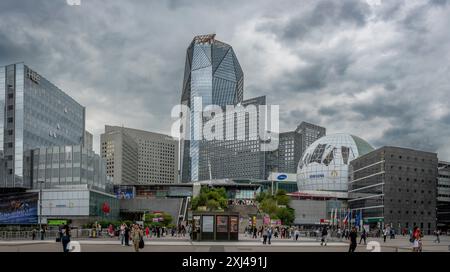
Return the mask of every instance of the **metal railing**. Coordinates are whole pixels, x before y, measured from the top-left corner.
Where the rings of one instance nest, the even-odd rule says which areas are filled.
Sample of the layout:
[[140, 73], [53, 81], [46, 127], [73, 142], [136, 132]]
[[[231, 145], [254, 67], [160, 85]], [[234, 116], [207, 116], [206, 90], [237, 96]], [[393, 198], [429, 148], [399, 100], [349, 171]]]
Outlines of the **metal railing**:
[[[0, 240], [33, 240], [33, 231], [0, 231]], [[88, 238], [92, 237], [93, 229], [71, 229], [71, 236], [74, 238]], [[53, 240], [60, 236], [58, 230], [47, 230], [44, 235], [44, 240]], [[102, 230], [100, 237], [105, 238], [109, 238], [110, 236], [106, 230]], [[41, 233], [38, 231], [36, 231], [34, 240], [41, 240]], [[95, 237], [99, 237], [96, 232]]]

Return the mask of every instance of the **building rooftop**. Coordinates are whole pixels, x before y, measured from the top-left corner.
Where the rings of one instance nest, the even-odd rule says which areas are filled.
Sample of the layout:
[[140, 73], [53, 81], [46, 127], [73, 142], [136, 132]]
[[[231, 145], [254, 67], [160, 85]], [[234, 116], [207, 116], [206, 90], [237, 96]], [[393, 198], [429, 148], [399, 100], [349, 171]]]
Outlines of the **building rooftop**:
[[214, 43], [216, 34], [207, 34], [205, 35], [199, 35], [194, 37], [193, 41], [196, 43]]

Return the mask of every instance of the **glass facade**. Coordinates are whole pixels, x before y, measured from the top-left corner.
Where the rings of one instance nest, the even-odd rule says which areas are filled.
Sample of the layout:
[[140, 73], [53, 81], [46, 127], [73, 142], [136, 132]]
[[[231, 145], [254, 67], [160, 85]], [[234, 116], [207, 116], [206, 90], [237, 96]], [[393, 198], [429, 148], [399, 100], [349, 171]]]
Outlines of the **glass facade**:
[[[181, 156], [182, 160], [181, 167], [181, 177], [183, 182], [197, 181], [201, 179], [201, 167], [200, 162], [202, 150], [205, 148], [204, 142], [198, 140], [194, 133], [201, 130], [201, 121], [198, 117], [204, 107], [208, 105], [217, 105], [223, 107], [227, 105], [235, 105], [243, 101], [243, 73], [239, 63], [231, 46], [222, 42], [215, 40], [215, 34], [196, 36], [191, 43], [187, 50], [181, 103], [190, 108], [190, 116], [183, 128], [186, 136], [181, 142]], [[198, 98], [202, 98], [200, 104]]]
[[29, 167], [32, 171], [32, 184], [35, 189], [39, 189], [41, 184], [37, 181], [45, 181], [43, 188], [53, 188], [60, 185], [66, 185], [87, 184], [89, 188], [105, 191], [112, 192], [112, 182], [106, 173], [106, 163], [102, 158], [91, 150], [79, 145], [77, 146], [60, 146], [35, 149], [27, 152], [27, 157], [30, 157], [29, 163]]
[[[270, 169], [266, 169], [269, 160], [270, 152], [266, 152], [263, 148], [259, 136], [259, 121], [260, 117], [258, 107], [266, 104], [266, 97], [263, 96], [243, 101], [242, 106], [254, 105], [256, 109], [256, 121], [255, 123], [249, 121], [250, 115], [243, 112], [237, 112], [236, 115], [225, 114], [224, 119], [224, 126], [228, 123], [234, 122], [234, 126], [235, 140], [223, 140], [201, 141], [203, 147], [200, 152], [199, 165], [199, 180], [230, 178], [257, 179], [265, 179], [269, 176]], [[226, 129], [222, 132], [226, 135]]]
[[349, 162], [354, 159], [369, 152], [374, 149], [365, 141], [355, 136], [347, 134], [335, 134], [320, 138], [307, 148], [298, 166], [298, 187], [300, 191], [308, 190], [329, 191], [338, 191], [347, 192], [348, 188], [348, 176]]
[[3, 107], [2, 117], [0, 121], [1, 139], [2, 143], [1, 147], [5, 159], [4, 178], [0, 184], [0, 187], [14, 187], [31, 188], [32, 184], [27, 181], [26, 177], [30, 175], [25, 165], [28, 158], [24, 157], [24, 152], [35, 148], [68, 145], [77, 145], [83, 143], [85, 128], [85, 108], [43, 77], [22, 63], [0, 67], [0, 103]]

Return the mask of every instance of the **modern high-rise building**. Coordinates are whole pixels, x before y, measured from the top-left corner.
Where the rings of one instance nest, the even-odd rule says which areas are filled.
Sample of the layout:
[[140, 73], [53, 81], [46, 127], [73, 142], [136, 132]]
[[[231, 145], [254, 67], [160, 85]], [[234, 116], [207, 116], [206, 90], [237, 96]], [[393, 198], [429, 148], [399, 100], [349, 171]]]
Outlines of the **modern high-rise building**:
[[215, 39], [215, 34], [195, 36], [187, 50], [184, 77], [182, 91], [181, 104], [190, 107], [190, 114], [186, 124], [183, 124], [183, 131], [184, 137], [181, 141], [181, 177], [183, 182], [197, 181], [201, 180], [200, 159], [200, 154], [204, 152], [205, 144], [194, 135], [202, 129], [202, 118], [197, 118], [201, 113], [202, 109], [209, 105], [217, 105], [221, 107], [228, 105], [236, 105], [243, 101], [243, 92], [244, 76], [241, 67], [231, 46]]
[[106, 169], [107, 175], [113, 179], [114, 185], [132, 185], [137, 183], [138, 177], [138, 144], [129, 136], [125, 133], [124, 129], [107, 131], [106, 128], [110, 126], [105, 126], [105, 133], [101, 134], [100, 141], [101, 146], [100, 151], [101, 156], [106, 162]]
[[296, 130], [292, 131], [284, 132], [279, 134], [279, 145], [278, 149], [276, 153], [277, 162], [275, 170], [281, 173], [296, 173], [297, 171], [298, 164], [305, 150], [314, 142], [320, 138], [326, 135], [326, 129], [323, 127], [305, 122], [302, 122], [297, 128]]
[[303, 154], [308, 147], [317, 140], [321, 138], [322, 137], [326, 136], [326, 128], [313, 124], [307, 122], [303, 122], [297, 127], [296, 132], [301, 135], [301, 153], [300, 157], [304, 155]]
[[448, 230], [450, 227], [450, 162], [439, 161], [438, 168], [437, 191], [437, 227], [444, 230]]
[[84, 142], [83, 146], [89, 150], [93, 150], [93, 134], [88, 131], [85, 131]]
[[430, 234], [436, 229], [436, 189], [438, 166], [437, 154], [433, 153], [397, 147], [383, 147], [350, 161], [349, 178], [349, 207], [354, 215], [362, 213], [363, 222], [372, 228], [389, 226], [397, 230], [397, 234], [404, 229], [411, 229], [415, 226], [421, 227], [425, 234]]
[[[101, 135], [102, 157], [106, 158], [109, 175], [115, 177], [114, 184], [145, 184], [174, 183], [178, 182], [178, 141], [167, 135], [135, 129], [115, 126], [105, 126], [105, 133]], [[116, 171], [121, 167], [122, 178], [116, 177]], [[123, 176], [124, 172], [129, 173], [127, 177]], [[117, 151], [107, 151], [112, 149]], [[116, 150], [121, 148], [123, 151]], [[134, 181], [131, 179], [134, 175]], [[114, 140], [113, 135], [116, 135]], [[133, 163], [129, 162], [136, 161]]]
[[[258, 179], [262, 180], [267, 178], [271, 169], [269, 169], [269, 158], [270, 152], [265, 151], [262, 145], [263, 143], [260, 138], [258, 127], [260, 118], [259, 107], [266, 105], [266, 97], [262, 96], [242, 101], [240, 105], [244, 107], [254, 106], [256, 119], [254, 125], [250, 120], [250, 116], [244, 112], [237, 113], [236, 115], [224, 114], [215, 116], [218, 118], [223, 117], [223, 125], [233, 122], [233, 127], [234, 139], [230, 140], [226, 140], [226, 129], [223, 130], [223, 134], [224, 140], [208, 140], [201, 141], [202, 148], [200, 149], [199, 164], [199, 180], [218, 179], [230, 178], [239, 179]], [[241, 133], [241, 139], [238, 138], [239, 128], [242, 128]]]
[[78, 144], [77, 146], [58, 146], [33, 149], [26, 152], [31, 159], [27, 163], [32, 170], [32, 183], [34, 189], [40, 189], [41, 185], [38, 181], [44, 182], [42, 188], [48, 189], [60, 186], [75, 185], [79, 185], [86, 184], [90, 188], [105, 192], [106, 191], [112, 192], [112, 183], [110, 178], [106, 174], [106, 163], [100, 156], [87, 148]]
[[85, 108], [49, 81], [22, 63], [16, 63], [0, 68], [0, 150], [3, 155], [3, 175], [0, 179], [0, 187], [32, 188], [32, 184], [27, 181], [31, 175], [31, 169], [27, 169], [26, 163], [31, 158], [23, 156], [25, 151], [37, 148], [54, 146], [79, 145], [83, 143], [85, 130]]

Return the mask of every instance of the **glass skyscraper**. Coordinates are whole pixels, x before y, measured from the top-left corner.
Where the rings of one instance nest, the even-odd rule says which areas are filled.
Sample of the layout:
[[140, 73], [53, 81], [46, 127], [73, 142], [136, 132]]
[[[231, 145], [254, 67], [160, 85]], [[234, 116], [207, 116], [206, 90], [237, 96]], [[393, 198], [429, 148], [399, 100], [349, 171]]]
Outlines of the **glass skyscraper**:
[[[209, 105], [217, 105], [223, 107], [227, 105], [235, 105], [243, 101], [243, 84], [244, 78], [242, 69], [231, 46], [215, 39], [215, 34], [195, 36], [187, 50], [181, 104], [190, 107], [190, 116], [183, 128], [183, 132], [186, 136], [181, 142], [181, 178], [183, 182], [197, 181], [200, 180], [200, 155], [205, 147], [204, 142], [194, 138], [194, 131], [201, 129], [201, 120], [195, 117], [197, 112], [201, 112], [203, 108]], [[200, 97], [201, 103], [198, 102]]]
[[31, 188], [31, 170], [26, 167], [26, 162], [32, 159], [24, 155], [25, 151], [37, 148], [53, 146], [76, 145], [83, 145], [85, 129], [85, 108], [46, 79], [22, 63], [17, 63], [0, 68], [0, 115], [0, 152], [2, 156], [2, 177], [0, 177], [0, 187], [15, 188]]

